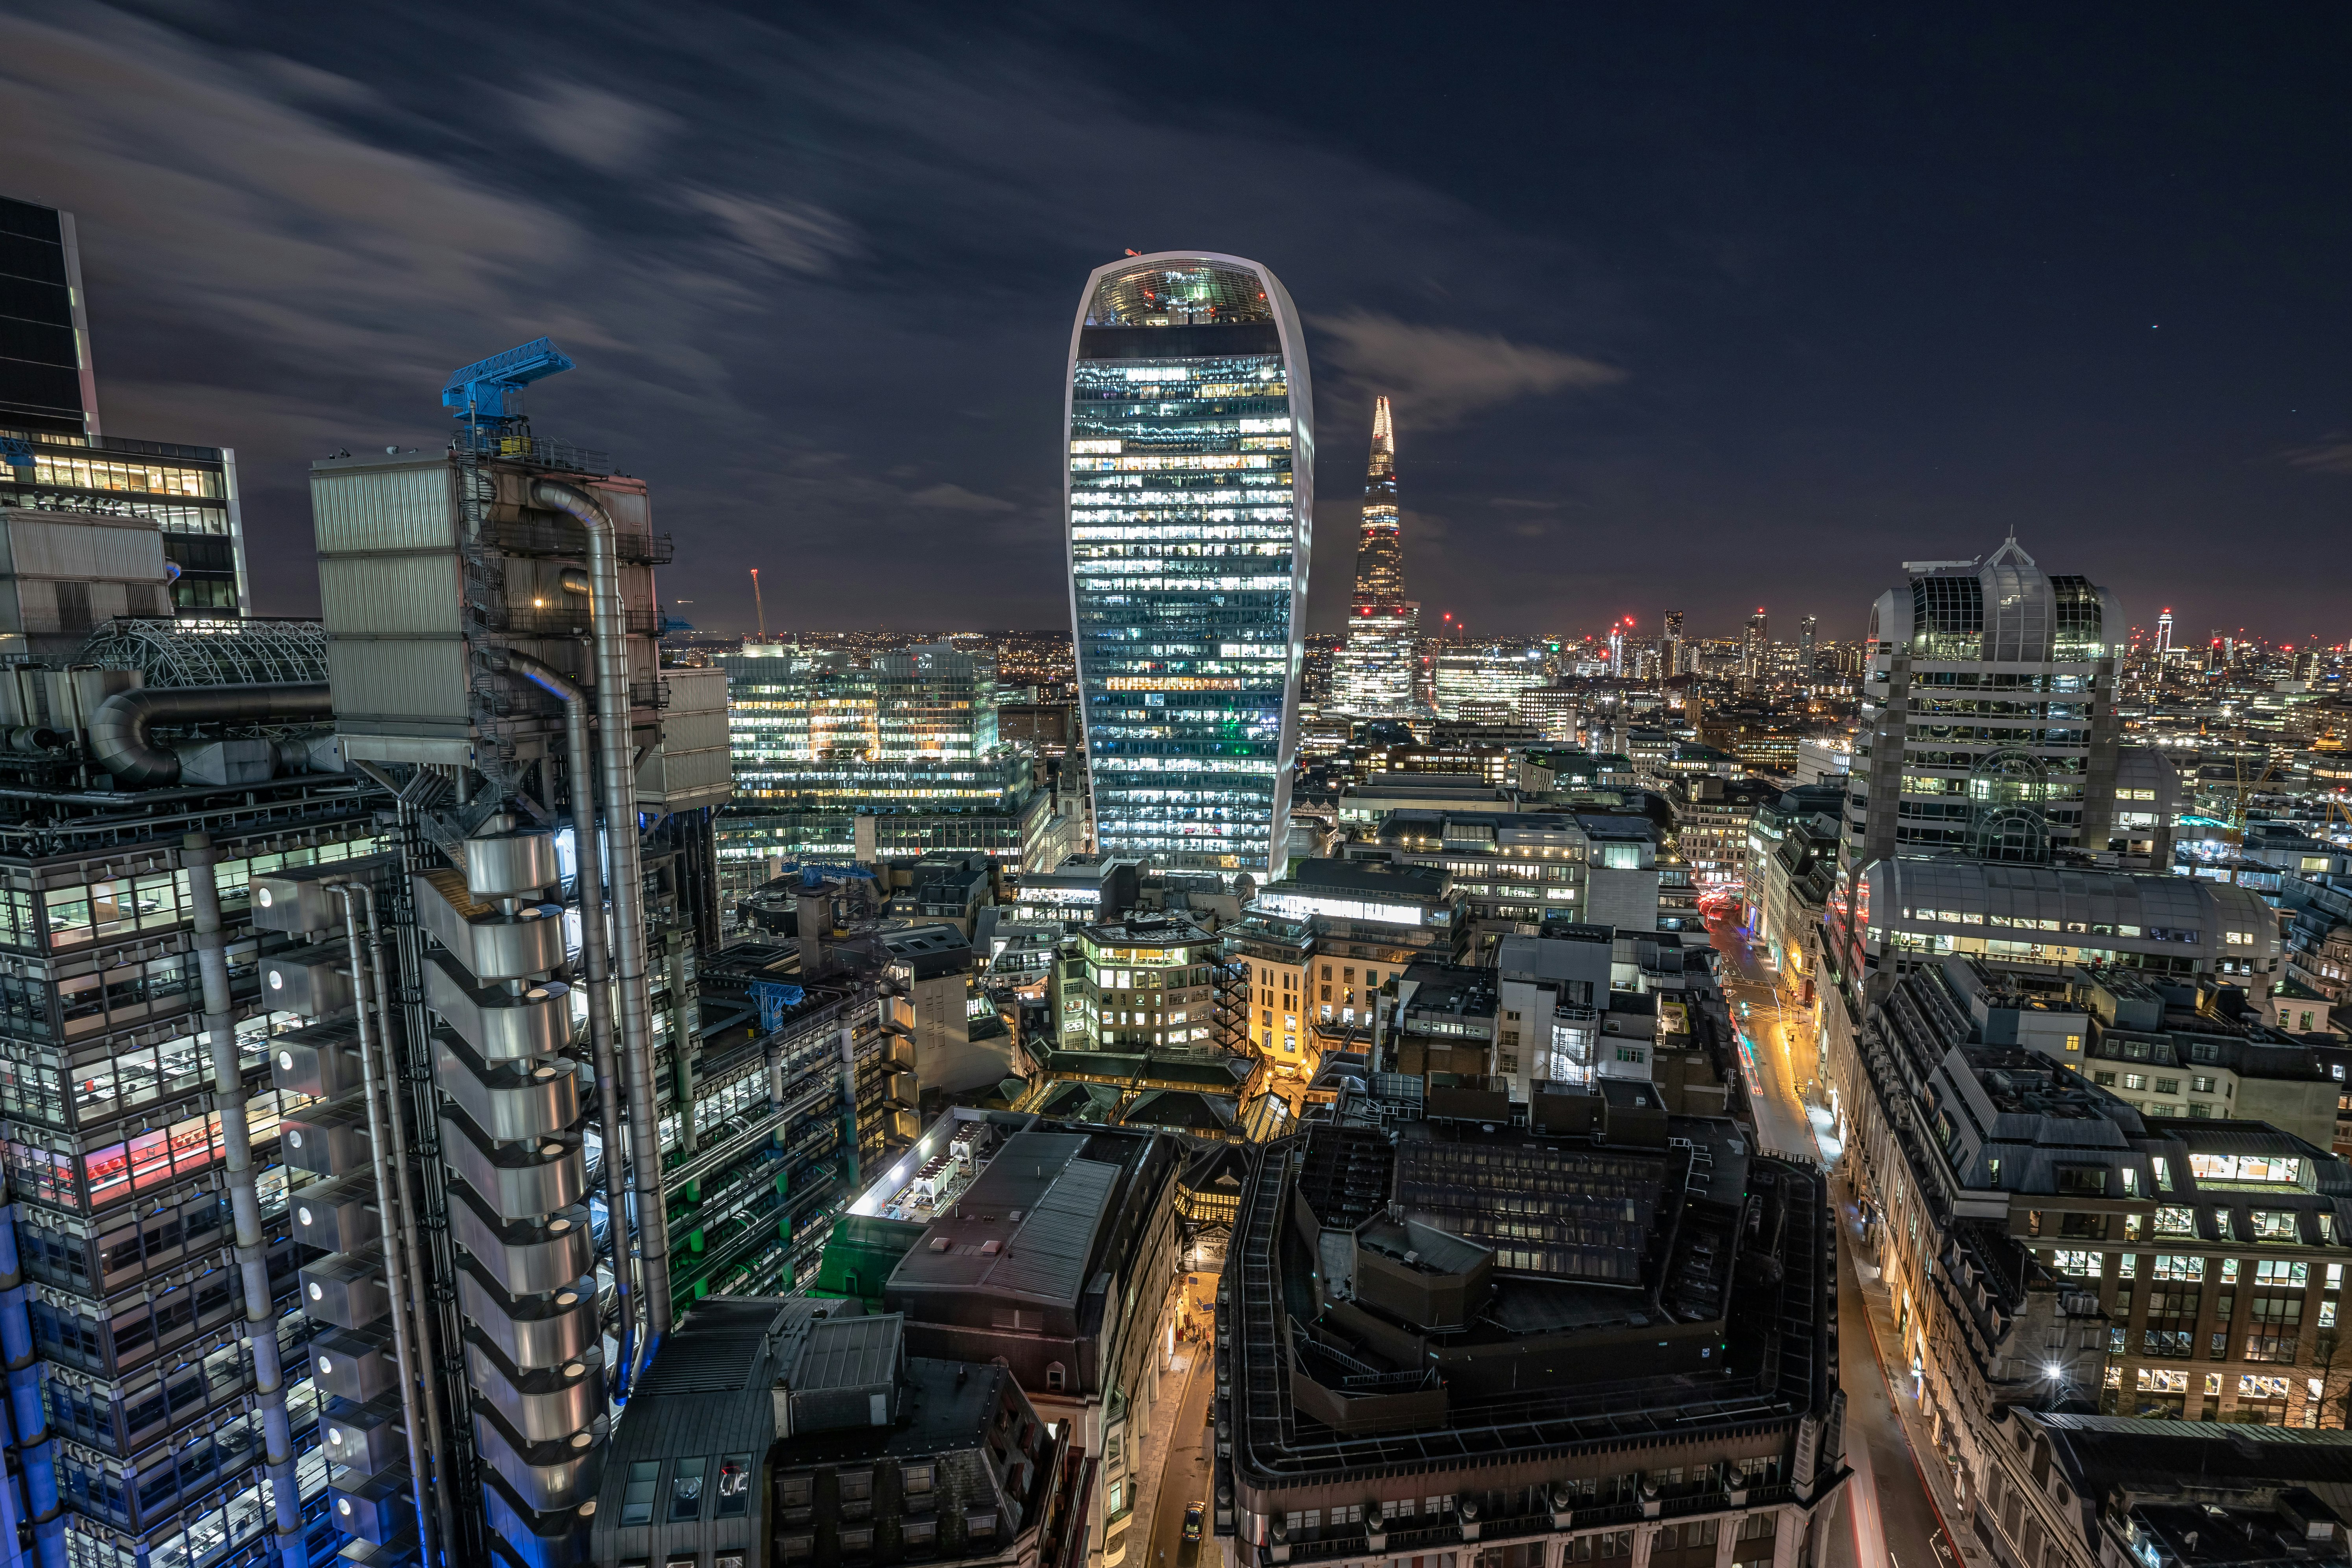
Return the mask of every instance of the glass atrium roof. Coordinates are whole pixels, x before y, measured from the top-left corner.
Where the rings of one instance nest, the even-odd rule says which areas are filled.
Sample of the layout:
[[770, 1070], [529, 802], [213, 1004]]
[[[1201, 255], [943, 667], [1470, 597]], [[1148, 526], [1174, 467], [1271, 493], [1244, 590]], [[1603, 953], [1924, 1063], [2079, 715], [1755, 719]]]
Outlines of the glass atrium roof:
[[1099, 284], [1084, 323], [1089, 327], [1185, 325], [1274, 321], [1274, 312], [1260, 279], [1251, 272], [1205, 262], [1171, 265], [1164, 260], [1150, 260], [1107, 274]]

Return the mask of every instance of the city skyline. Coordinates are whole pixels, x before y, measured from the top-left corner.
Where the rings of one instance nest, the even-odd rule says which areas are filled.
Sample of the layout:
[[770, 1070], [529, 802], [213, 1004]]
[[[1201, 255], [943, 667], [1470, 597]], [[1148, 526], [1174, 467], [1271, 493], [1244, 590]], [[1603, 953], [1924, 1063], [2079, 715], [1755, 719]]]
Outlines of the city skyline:
[[[1978, 50], [1921, 18], [1847, 30], [1825, 20], [1745, 42], [1547, 18], [1497, 68], [1565, 58], [1567, 75], [1441, 111], [1405, 91], [1400, 118], [1356, 130], [1328, 111], [1368, 79], [1486, 58], [1479, 35], [1433, 33], [1402, 52], [1365, 37], [1217, 61], [1178, 90], [1134, 68], [1117, 26], [1046, 12], [951, 60], [944, 41], [855, 24], [800, 32], [689, 8], [656, 29], [667, 51], [635, 69], [625, 13], [567, 30], [522, 73], [485, 58], [489, 78], [567, 80], [563, 90], [463, 95], [433, 67], [421, 30], [274, 27], [267, 43], [95, 6], [5, 22], [16, 195], [71, 210], [80, 225], [99, 391], [110, 429], [237, 449], [260, 610], [309, 611], [302, 465], [325, 451], [438, 438], [406, 390], [497, 343], [551, 333], [581, 362], [533, 410], [570, 439], [622, 452], [660, 487], [682, 550], [663, 587], [712, 629], [751, 629], [750, 563], [842, 625], [1053, 624], [1055, 346], [1068, 282], [1120, 249], [1195, 245], [1261, 257], [1296, 286], [1328, 429], [1360, 428], [1379, 390], [1413, 430], [1417, 596], [1481, 629], [1536, 631], [1643, 614], [1632, 539], [1675, 540], [1689, 582], [1659, 597], [1713, 627], [1756, 598], [1852, 637], [1898, 536], [1941, 554], [2012, 522], [2038, 552], [2120, 560], [2110, 579], [2128, 607], [2170, 603], [2183, 624], [2336, 640], [2324, 582], [2278, 581], [2264, 562], [2338, 524], [2345, 499], [2343, 349], [2322, 256], [2343, 238], [2324, 190], [2344, 148], [2289, 84], [2326, 51], [2248, 18], [2185, 50], [2160, 30], [2118, 39], [2084, 19]], [[1322, 580], [1344, 582], [1354, 503], [1338, 469], [1324, 486]], [[709, 81], [783, 81], [806, 135], [738, 110]], [[1106, 163], [1100, 125], [1176, 174], [1139, 201]], [[2274, 80], [2226, 121], [2168, 107], [2253, 75]], [[1751, 79], [1837, 84], [1770, 110], [1730, 87]], [[1247, 130], [1198, 130], [1192, 99], [1243, 114]], [[1273, 58], [1300, 58], [1297, 92], [1262, 91]], [[1345, 593], [1309, 604], [1312, 629], [1341, 626]], [[970, 309], [927, 309], [947, 289], [978, 289]], [[961, 156], [975, 173], [960, 189], [930, 171]], [[893, 563], [887, 595], [863, 580], [874, 555]]]
[[2352, 1568], [2352, 1363], [2337, 1344], [2352, 1240], [2352, 634], [2323, 647], [2352, 449], [2335, 38], [2292, 20], [1580, 11], [1203, 15], [1162, 10], [636, 7], [339, 13], [35, 0], [1, 18], [0, 552], [1, 1335], [10, 1361], [0, 1568]]

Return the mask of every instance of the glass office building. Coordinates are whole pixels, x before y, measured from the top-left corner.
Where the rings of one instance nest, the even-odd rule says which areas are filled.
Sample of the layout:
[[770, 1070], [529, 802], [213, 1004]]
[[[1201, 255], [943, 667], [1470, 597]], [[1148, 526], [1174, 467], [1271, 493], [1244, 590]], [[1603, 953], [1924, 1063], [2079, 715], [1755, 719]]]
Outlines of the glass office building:
[[1074, 630], [1097, 848], [1168, 867], [1277, 877], [1283, 872], [1311, 536], [1313, 450], [1311, 395], [1299, 318], [1283, 285], [1262, 265], [1233, 257], [1174, 252], [1127, 259], [1097, 269], [1088, 280], [1074, 330], [1067, 404], [1069, 447], [1066, 492]]
[[235, 616], [248, 605], [234, 450], [103, 436], [100, 431], [72, 215], [0, 196], [0, 435], [8, 460], [0, 463], [0, 505], [139, 516], [157, 522], [171, 567], [173, 609], [181, 616]]
[[940, 642], [861, 662], [844, 653], [756, 643], [719, 660], [730, 679], [729, 728], [735, 795], [715, 829], [723, 892], [730, 900], [760, 885], [774, 859], [846, 861], [865, 855], [900, 856], [939, 849], [978, 849], [1006, 859], [1022, 860], [1048, 817], [1048, 799], [1034, 789], [1028, 752], [1000, 739], [995, 661]]

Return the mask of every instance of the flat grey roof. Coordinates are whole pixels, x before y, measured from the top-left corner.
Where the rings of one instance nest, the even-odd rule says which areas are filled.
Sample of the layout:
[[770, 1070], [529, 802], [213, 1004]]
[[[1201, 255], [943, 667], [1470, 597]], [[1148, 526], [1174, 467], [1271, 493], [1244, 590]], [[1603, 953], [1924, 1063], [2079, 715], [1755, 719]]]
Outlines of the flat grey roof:
[[1082, 1294], [1098, 1233], [1108, 1224], [1111, 1201], [1121, 1173], [1119, 1165], [1082, 1157], [1091, 1140], [1085, 1134], [1028, 1130], [1013, 1135], [960, 1196], [947, 1215], [934, 1220], [896, 1267], [888, 1282], [891, 1289], [979, 1291], [1075, 1306]]
[[1431, 868], [1372, 860], [1312, 859], [1293, 863], [1290, 880], [1303, 888], [1332, 888], [1356, 891], [1374, 891], [1400, 896], [1432, 899], [1444, 897], [1448, 874]]
[[897, 1314], [828, 1318], [810, 1323], [792, 1381], [796, 1391], [840, 1388], [862, 1388], [889, 1383], [894, 1376], [902, 1336], [903, 1316]]

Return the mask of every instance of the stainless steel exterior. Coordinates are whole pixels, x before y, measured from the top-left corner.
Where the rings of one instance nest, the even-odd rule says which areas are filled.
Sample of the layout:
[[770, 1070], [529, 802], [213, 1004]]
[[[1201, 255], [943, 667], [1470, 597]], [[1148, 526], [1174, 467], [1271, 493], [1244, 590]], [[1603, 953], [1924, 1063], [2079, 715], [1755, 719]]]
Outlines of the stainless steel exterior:
[[[639, 846], [633, 810], [625, 826], [617, 822], [608, 838], [614, 917], [613, 953], [622, 1065], [625, 1079], [646, 1328], [637, 1363], [622, 1370], [629, 1381], [667, 1332], [671, 1320], [667, 1209], [654, 1106], [652, 1037], [646, 959], [646, 915]], [[628, 692], [629, 666], [624, 638], [614, 520], [598, 500], [572, 486], [541, 479], [530, 488], [533, 503], [568, 513], [587, 534], [596, 672], [601, 781], [607, 805], [635, 799]]]

